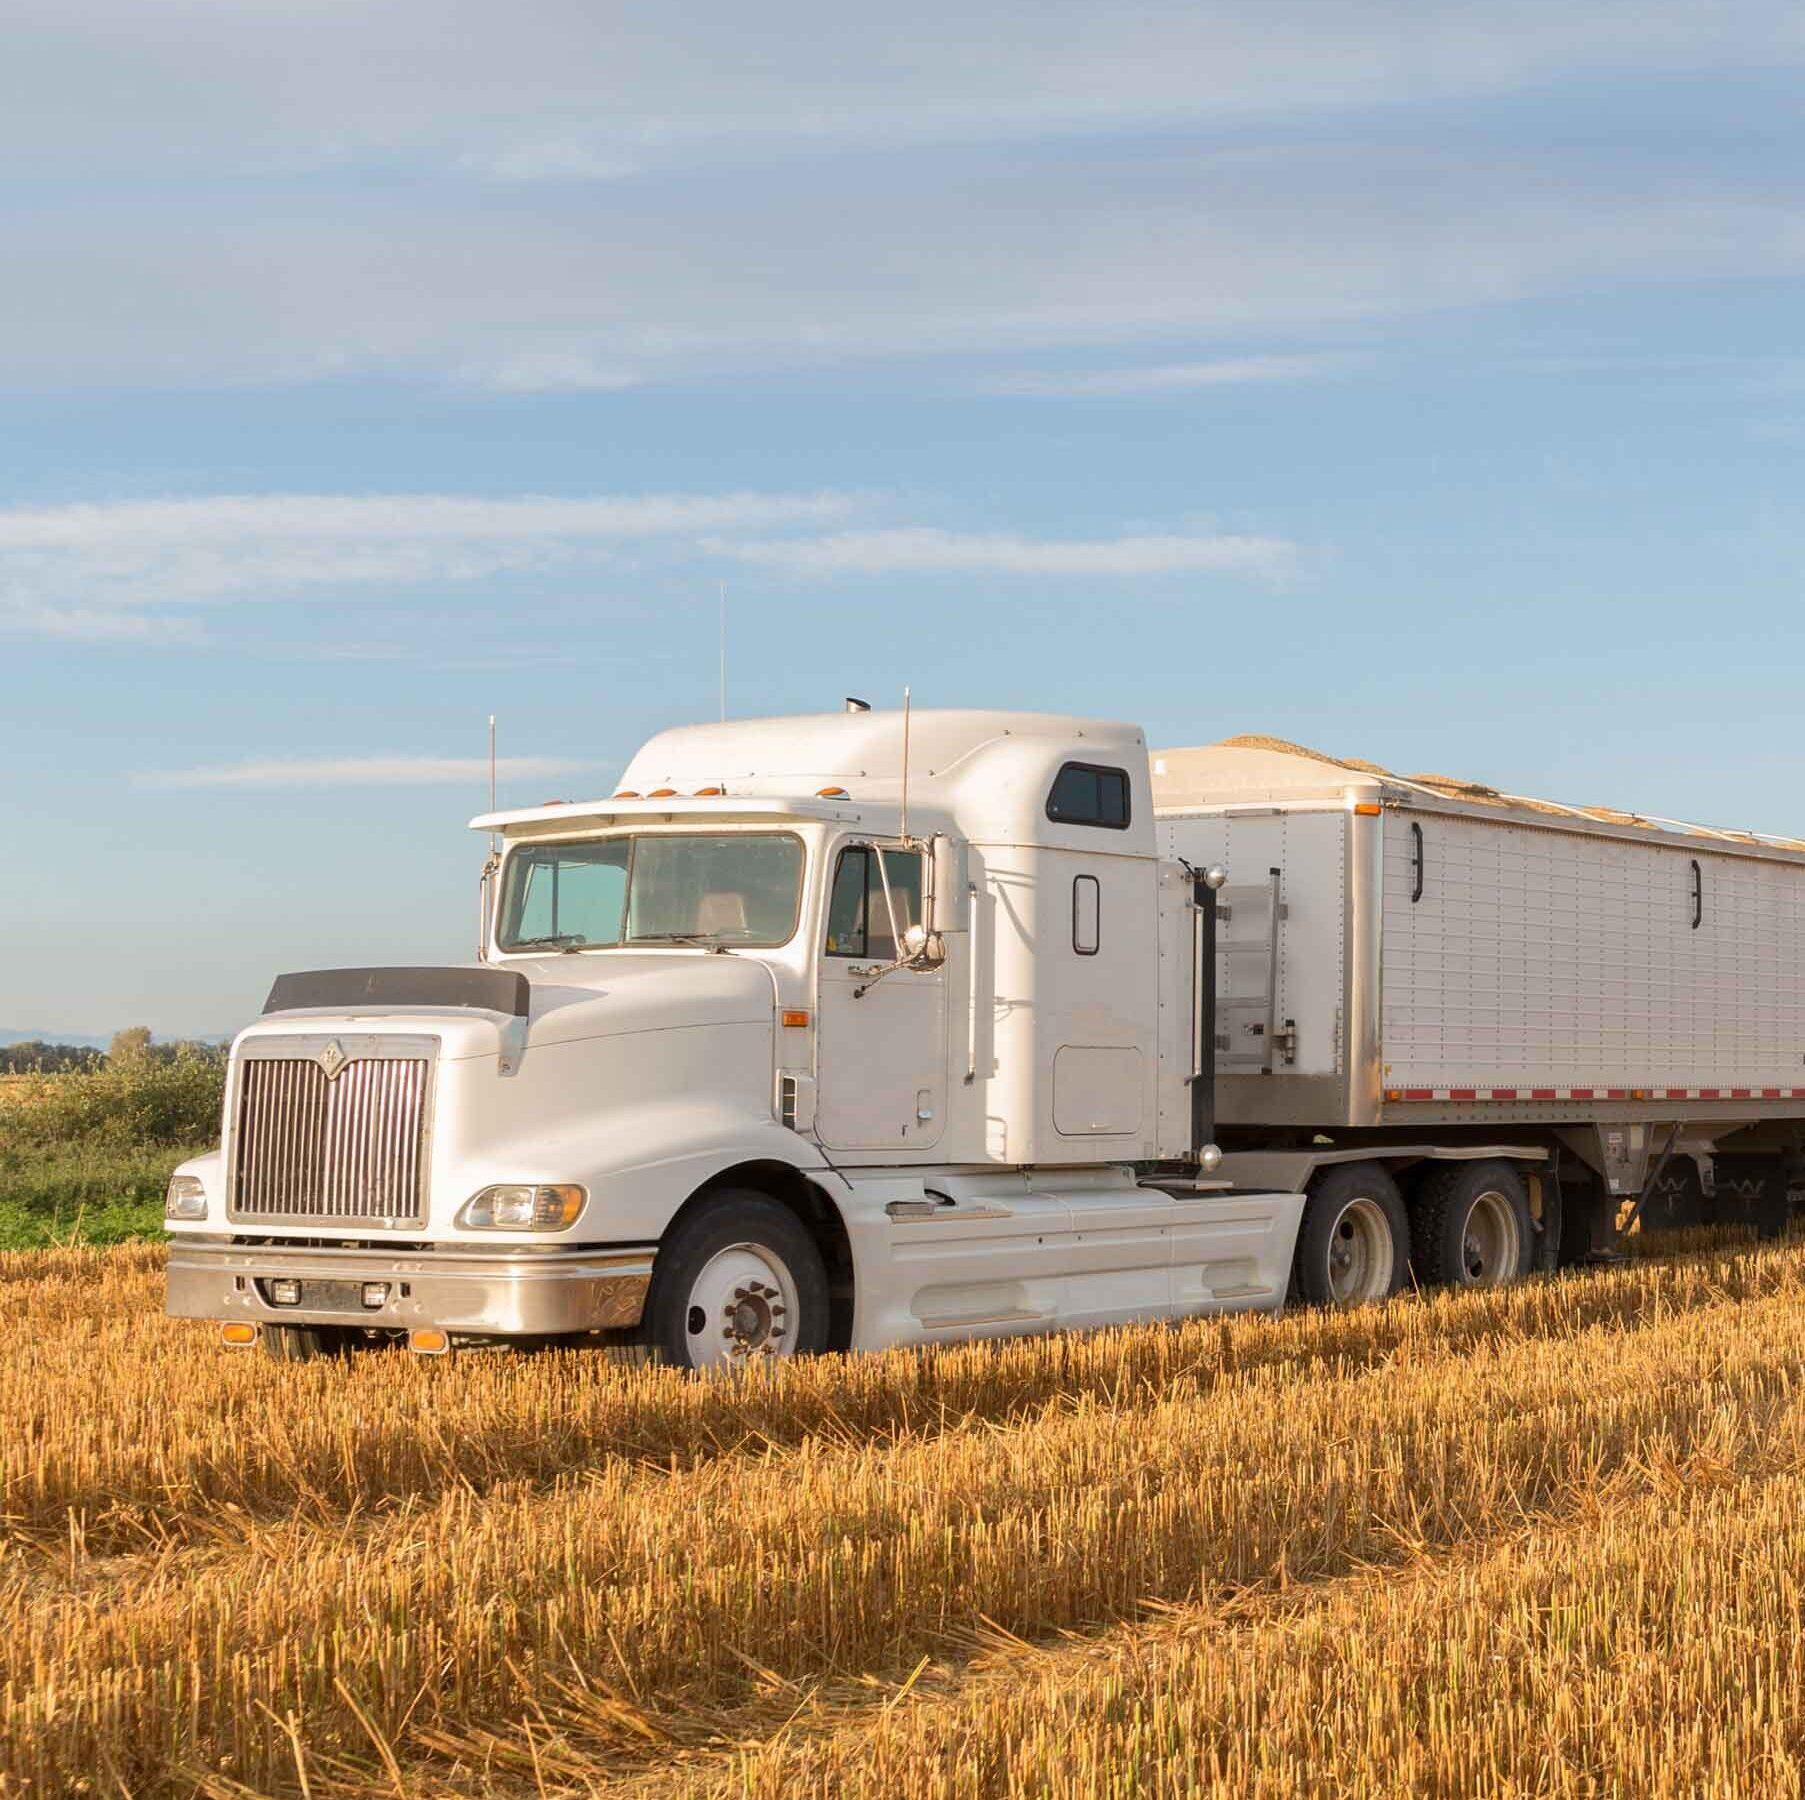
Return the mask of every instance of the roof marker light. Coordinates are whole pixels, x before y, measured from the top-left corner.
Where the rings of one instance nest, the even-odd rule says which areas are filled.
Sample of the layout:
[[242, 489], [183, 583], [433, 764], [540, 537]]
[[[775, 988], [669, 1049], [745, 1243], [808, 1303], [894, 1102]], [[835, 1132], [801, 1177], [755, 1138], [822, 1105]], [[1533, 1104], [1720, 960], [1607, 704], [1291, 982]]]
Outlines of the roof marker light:
[[832, 798], [841, 798], [848, 797], [848, 792], [845, 788], [837, 786], [826, 786], [817, 791], [817, 797]]
[[707, 786], [695, 791], [694, 797], [721, 797], [725, 790], [719, 786]]
[[648, 791], [645, 797], [650, 798], [662, 798], [675, 797], [676, 789], [669, 787], [662, 787]]
[[637, 791], [621, 789], [615, 792], [612, 797], [617, 799], [626, 798], [636, 799], [641, 797]]

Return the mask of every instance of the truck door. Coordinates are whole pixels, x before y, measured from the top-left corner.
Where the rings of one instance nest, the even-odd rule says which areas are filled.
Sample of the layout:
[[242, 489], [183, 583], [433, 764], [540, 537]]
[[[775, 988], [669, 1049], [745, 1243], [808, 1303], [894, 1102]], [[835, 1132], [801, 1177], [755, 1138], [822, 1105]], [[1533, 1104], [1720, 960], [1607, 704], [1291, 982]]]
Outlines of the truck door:
[[847, 1150], [923, 1149], [941, 1137], [945, 1107], [947, 1012], [943, 970], [894, 967], [899, 936], [922, 921], [923, 870], [920, 852], [860, 842], [841, 846], [833, 872], [818, 988], [816, 1131], [824, 1147]]

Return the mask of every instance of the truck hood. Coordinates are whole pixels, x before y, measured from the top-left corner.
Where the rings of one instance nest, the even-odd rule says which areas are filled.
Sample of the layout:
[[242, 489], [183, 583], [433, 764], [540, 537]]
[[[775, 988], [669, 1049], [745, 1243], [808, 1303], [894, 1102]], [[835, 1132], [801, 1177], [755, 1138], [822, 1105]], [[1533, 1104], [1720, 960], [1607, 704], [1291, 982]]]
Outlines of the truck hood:
[[530, 1047], [636, 1032], [733, 1023], [768, 1023], [774, 1015], [775, 991], [771, 973], [762, 962], [730, 955], [645, 953], [636, 951], [512, 961], [506, 965], [527, 975], [531, 989], [527, 1037]]
[[[511, 960], [503, 966], [526, 976], [530, 990], [525, 1036], [529, 1048], [652, 1031], [730, 1024], [770, 1024], [775, 1012], [775, 989], [771, 971], [760, 961], [733, 955], [627, 951]], [[396, 1005], [295, 1009], [267, 1015], [240, 1034], [239, 1042], [276, 1036], [409, 1032], [437, 1036], [444, 1060], [495, 1055], [520, 1044], [521, 1021], [490, 1012], [463, 1008]]]

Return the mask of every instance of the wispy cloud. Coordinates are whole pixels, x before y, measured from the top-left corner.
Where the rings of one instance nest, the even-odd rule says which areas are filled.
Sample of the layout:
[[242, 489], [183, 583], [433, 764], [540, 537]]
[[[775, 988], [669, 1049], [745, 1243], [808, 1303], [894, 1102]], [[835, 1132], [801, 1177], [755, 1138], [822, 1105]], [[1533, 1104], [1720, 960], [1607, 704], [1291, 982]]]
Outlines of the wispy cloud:
[[457, 379], [464, 384], [502, 393], [532, 394], [562, 392], [623, 392], [641, 385], [643, 377], [614, 359], [603, 358], [586, 351], [547, 348], [503, 354], [493, 359], [470, 361], [457, 371]]
[[1065, 372], [1035, 372], [1004, 376], [986, 384], [985, 391], [996, 394], [1041, 397], [1129, 397], [1240, 385], [1307, 381], [1343, 375], [1360, 365], [1361, 359], [1346, 353], [1257, 355], [1151, 366]]
[[734, 493], [711, 495], [465, 497], [441, 495], [235, 495], [0, 510], [0, 629], [34, 635], [95, 639], [145, 639], [181, 634], [182, 622], [159, 617], [159, 609], [319, 595], [362, 596], [452, 586], [519, 571], [596, 561], [622, 542], [822, 522], [844, 516], [852, 502], [843, 495]]
[[649, 161], [743, 157], [786, 144], [836, 153], [850, 144], [969, 141], [1482, 95], [1600, 72], [1786, 65], [1802, 50], [1796, 7], [1787, 0], [1594, 0], [1582, 7], [1541, 0], [1266, 0], [1257, 8], [1220, 0], [1154, 0], [1115, 9], [1073, 0], [972, 8], [968, 0], [920, 0], [904, 14], [819, 0], [775, 0], [755, 8], [725, 0], [684, 0], [655, 28], [620, 10], [543, 0], [524, 9], [468, 7], [452, 32], [431, 0], [210, 7], [146, 7], [141, 0], [18, 0], [0, 145], [43, 166], [234, 169], [429, 161], [521, 179], [615, 178]]
[[990, 573], [1011, 575], [1141, 577], [1188, 573], [1238, 573], [1272, 577], [1283, 573], [1295, 559], [1295, 547], [1286, 540], [1266, 536], [1179, 534], [1140, 535], [1088, 540], [1037, 539], [1013, 534], [970, 534], [921, 526], [780, 540], [738, 542], [715, 540], [708, 546], [717, 553], [747, 562], [815, 576], [915, 573]]
[[[460, 785], [479, 786], [488, 780], [489, 762], [483, 757], [369, 756], [348, 758], [252, 760], [231, 764], [134, 773], [132, 781], [135, 786], [166, 789], [244, 789]], [[501, 779], [550, 777], [579, 772], [590, 765], [579, 762], [541, 757], [499, 757], [495, 771]]]

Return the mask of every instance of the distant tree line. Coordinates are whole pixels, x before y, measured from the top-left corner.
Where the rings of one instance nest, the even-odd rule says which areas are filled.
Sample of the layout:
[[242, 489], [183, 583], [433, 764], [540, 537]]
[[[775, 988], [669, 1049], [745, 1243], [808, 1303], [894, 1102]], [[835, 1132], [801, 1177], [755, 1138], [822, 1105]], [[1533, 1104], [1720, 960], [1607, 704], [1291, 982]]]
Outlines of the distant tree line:
[[149, 1028], [138, 1026], [116, 1032], [108, 1050], [33, 1039], [0, 1048], [0, 1074], [93, 1073], [110, 1066], [116, 1068], [133, 1064], [172, 1064], [185, 1057], [224, 1061], [224, 1046], [189, 1040], [155, 1043]]

